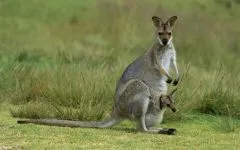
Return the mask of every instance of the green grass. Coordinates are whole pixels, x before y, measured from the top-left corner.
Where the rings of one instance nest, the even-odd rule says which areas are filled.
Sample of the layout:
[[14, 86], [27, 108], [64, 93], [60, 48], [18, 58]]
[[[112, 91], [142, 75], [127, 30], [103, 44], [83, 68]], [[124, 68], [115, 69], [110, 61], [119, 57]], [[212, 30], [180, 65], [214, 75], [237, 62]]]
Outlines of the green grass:
[[111, 129], [96, 129], [74, 128], [52, 127], [36, 125], [22, 125], [16, 124], [16, 120], [11, 117], [9, 113], [6, 111], [0, 111], [0, 127], [0, 148], [3, 147], [29, 149], [163, 149], [206, 149], [237, 149], [240, 145], [240, 141], [239, 136], [240, 132], [239, 128], [234, 131], [236, 132], [226, 132], [219, 130], [216, 124], [219, 124], [219, 117], [215, 117], [207, 115], [200, 115], [198, 114], [187, 116], [187, 119], [179, 121], [173, 121], [165, 123], [160, 127], [172, 127], [177, 128], [178, 131], [176, 135], [171, 136], [155, 134], [151, 134], [136, 132], [134, 125], [129, 120], [122, 123]]
[[[8, 108], [1, 111], [1, 141], [0, 145], [13, 147], [18, 145], [31, 149], [37, 148], [44, 149], [40, 146], [50, 144], [53, 149], [62, 148], [62, 141], [67, 141], [65, 147], [71, 149], [83, 146], [87, 148], [112, 148], [117, 147], [122, 148], [139, 148], [144, 145], [150, 149], [163, 146], [175, 149], [179, 144], [179, 149], [185, 148], [194, 149], [217, 149], [225, 148], [233, 149], [239, 147], [236, 134], [239, 134], [240, 104], [240, 78], [239, 74], [240, 66], [240, 59], [238, 59], [240, 52], [240, 34], [239, 23], [240, 8], [239, 0], [185, 0], [160, 2], [156, 0], [145, 1], [141, 0], [124, 1], [97, 0], [85, 1], [71, 0], [67, 1], [61, 0], [27, 0], [23, 1], [11, 0], [0, 1], [0, 106]], [[121, 128], [133, 128], [132, 124], [126, 123], [111, 130], [81, 129], [75, 129], [29, 125], [16, 125], [16, 118], [57, 118], [75, 120], [100, 120], [110, 114], [114, 100], [114, 94], [117, 81], [128, 64], [149, 49], [153, 42], [154, 27], [150, 17], [154, 15], [161, 16], [164, 20], [173, 15], [179, 16], [174, 33], [174, 42], [177, 52], [177, 60], [182, 79], [178, 86], [178, 91], [175, 98], [178, 113], [166, 113], [164, 126], [176, 127], [179, 131], [177, 136], [170, 136], [152, 135], [132, 132]], [[92, 146], [89, 141], [94, 142]]]

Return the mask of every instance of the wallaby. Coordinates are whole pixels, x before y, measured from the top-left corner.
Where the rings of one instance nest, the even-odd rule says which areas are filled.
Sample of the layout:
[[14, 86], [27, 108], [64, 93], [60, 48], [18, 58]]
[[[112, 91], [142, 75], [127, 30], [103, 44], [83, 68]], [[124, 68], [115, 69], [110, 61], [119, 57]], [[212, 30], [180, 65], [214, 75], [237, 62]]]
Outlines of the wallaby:
[[171, 92], [170, 94], [166, 95], [162, 95], [156, 99], [151, 96], [149, 87], [142, 80], [132, 79], [127, 82], [125, 87], [121, 91], [118, 103], [113, 109], [111, 119], [104, 121], [71, 121], [67, 120], [47, 119], [36, 119], [22, 120], [18, 120], [18, 123], [30, 123], [46, 125], [62, 126], [73, 127], [82, 127], [101, 128], [105, 128], [113, 126], [125, 119], [130, 119], [137, 122], [137, 130], [140, 131], [153, 132], [163, 134], [175, 134], [176, 129], [168, 129], [154, 128], [154, 125], [161, 122], [163, 118], [163, 115], [167, 108], [170, 108], [174, 113], [176, 110], [174, 106], [174, 101], [172, 97], [176, 89]]
[[145, 82], [150, 89], [152, 96], [158, 96], [167, 92], [167, 86], [166, 82], [171, 84], [172, 78], [169, 73], [169, 68], [172, 67], [176, 74], [176, 78], [173, 82], [173, 85], [177, 85], [179, 80], [179, 74], [176, 61], [176, 52], [172, 40], [173, 38], [172, 31], [178, 16], [173, 16], [169, 18], [165, 23], [159, 17], [153, 16], [152, 20], [156, 28], [155, 37], [156, 35], [156, 41], [151, 48], [151, 49], [141, 56], [134, 61], [126, 68], [117, 84], [116, 95], [116, 101], [118, 101], [119, 93], [124, 85], [131, 79], [139, 79]]
[[[138, 125], [138, 129], [145, 131], [154, 132], [158, 132], [163, 133], [172, 134], [176, 131], [173, 129], [169, 129], [165, 130], [161, 129], [153, 129], [154, 124], [160, 122], [165, 111], [167, 107], [171, 107], [173, 103], [169, 103], [172, 101], [171, 96], [173, 94], [167, 95], [167, 83], [172, 83], [172, 78], [169, 74], [169, 67], [171, 66], [174, 70], [176, 74], [176, 78], [173, 82], [173, 85], [177, 85], [179, 80], [179, 75], [176, 62], [176, 53], [172, 41], [173, 38], [172, 33], [173, 28], [177, 19], [176, 15], [172, 17], [165, 22], [162, 21], [159, 17], [153, 16], [152, 20], [156, 28], [156, 41], [151, 49], [131, 63], [125, 70], [122, 75], [117, 84], [115, 95], [115, 103], [113, 109], [112, 118], [107, 121], [77, 122], [79, 121], [53, 120], [44, 119], [28, 120], [19, 120], [18, 123], [34, 123], [43, 124], [64, 126], [79, 127], [96, 127], [100, 128], [109, 127], [119, 122], [123, 118], [136, 118], [137, 121], [139, 121]], [[176, 110], [172, 108], [173, 111]]]

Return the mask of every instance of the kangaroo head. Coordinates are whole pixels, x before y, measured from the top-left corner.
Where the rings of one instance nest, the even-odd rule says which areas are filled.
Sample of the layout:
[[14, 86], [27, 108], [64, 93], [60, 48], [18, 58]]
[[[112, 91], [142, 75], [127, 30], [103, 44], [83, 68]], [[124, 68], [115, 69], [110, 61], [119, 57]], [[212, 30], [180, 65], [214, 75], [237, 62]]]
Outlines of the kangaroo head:
[[176, 112], [175, 103], [173, 97], [173, 96], [177, 89], [174, 89], [170, 94], [166, 95], [161, 95], [159, 99], [160, 103], [160, 107], [161, 109], [165, 108], [169, 108], [174, 112]]
[[177, 16], [173, 16], [169, 18], [166, 22], [164, 22], [158, 17], [153, 15], [152, 20], [154, 24], [157, 29], [156, 34], [157, 38], [161, 45], [165, 46], [169, 44], [170, 42], [171, 44], [172, 37], [173, 39], [172, 32], [173, 28], [177, 19]]

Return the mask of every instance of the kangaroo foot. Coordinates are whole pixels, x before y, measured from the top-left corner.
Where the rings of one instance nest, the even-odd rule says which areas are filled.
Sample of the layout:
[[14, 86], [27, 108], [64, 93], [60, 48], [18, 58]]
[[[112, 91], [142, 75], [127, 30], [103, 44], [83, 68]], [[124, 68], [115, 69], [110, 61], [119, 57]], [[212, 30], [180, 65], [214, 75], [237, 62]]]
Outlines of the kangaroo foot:
[[165, 128], [161, 130], [160, 129], [158, 133], [161, 134], [174, 135], [175, 135], [177, 130], [173, 128]]

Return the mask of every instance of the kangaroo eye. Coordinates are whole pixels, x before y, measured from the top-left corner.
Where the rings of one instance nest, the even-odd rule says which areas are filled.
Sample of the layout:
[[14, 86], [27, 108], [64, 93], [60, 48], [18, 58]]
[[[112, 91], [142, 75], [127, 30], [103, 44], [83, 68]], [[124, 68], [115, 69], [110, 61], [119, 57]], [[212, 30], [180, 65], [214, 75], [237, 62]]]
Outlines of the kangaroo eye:
[[170, 32], [168, 32], [168, 34], [170, 37], [172, 33]]
[[163, 35], [163, 32], [158, 32], [158, 35]]

